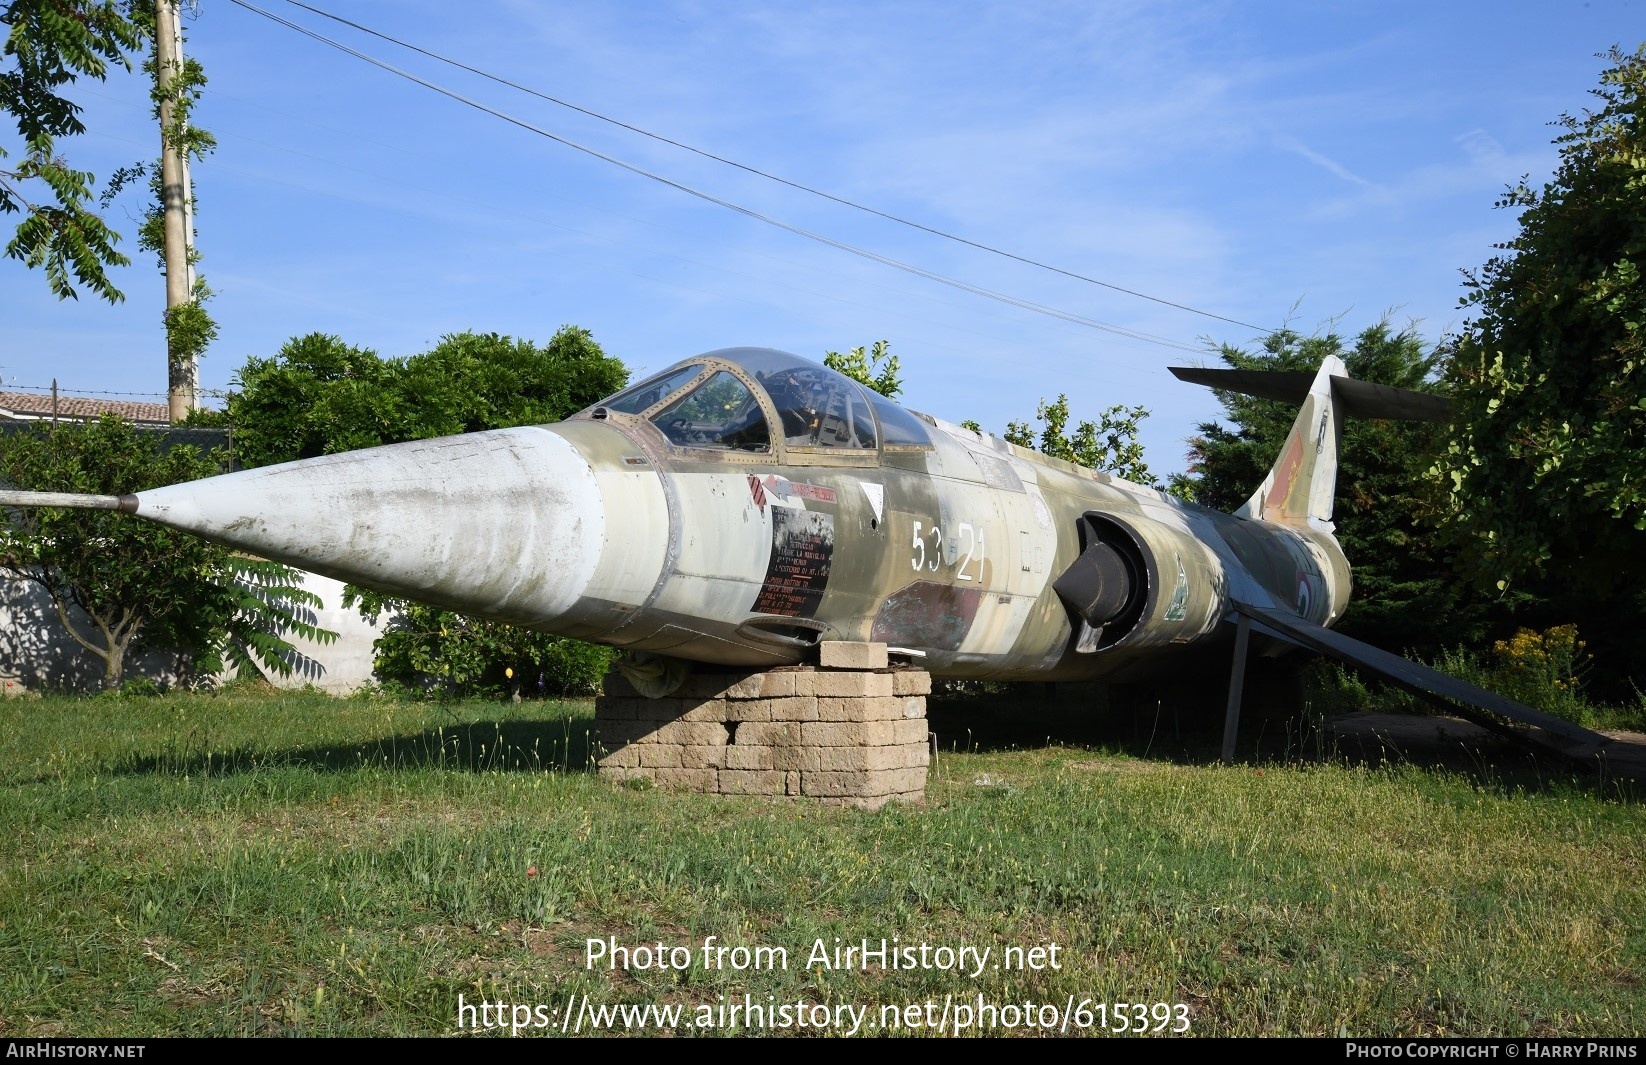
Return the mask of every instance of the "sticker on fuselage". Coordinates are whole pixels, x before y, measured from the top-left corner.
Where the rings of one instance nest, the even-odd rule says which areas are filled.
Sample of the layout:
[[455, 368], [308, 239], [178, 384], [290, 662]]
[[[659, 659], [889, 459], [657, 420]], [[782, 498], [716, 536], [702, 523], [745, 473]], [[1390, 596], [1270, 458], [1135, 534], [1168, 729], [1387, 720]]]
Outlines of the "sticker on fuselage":
[[869, 502], [873, 512], [875, 522], [877, 523], [883, 519], [884, 491], [884, 485], [869, 482], [858, 482], [865, 497]]
[[1298, 615], [1305, 618], [1310, 618], [1313, 604], [1313, 592], [1312, 583], [1308, 574], [1300, 570], [1296, 574], [1297, 586], [1296, 607]]
[[834, 523], [832, 514], [778, 506], [772, 508], [772, 545], [765, 580], [753, 607], [755, 613], [799, 617], [814, 617], [827, 586], [834, 547]]
[[804, 508], [806, 500], [831, 504], [838, 503], [838, 495], [833, 488], [792, 481], [776, 475], [768, 475], [763, 478], [751, 473], [748, 478], [751, 495], [758, 508], [763, 511], [768, 502], [775, 506]]
[[1173, 595], [1164, 615], [1164, 620], [1175, 622], [1184, 620], [1186, 615], [1186, 605], [1188, 597], [1188, 581], [1185, 568], [1180, 555], [1176, 555], [1177, 573]]

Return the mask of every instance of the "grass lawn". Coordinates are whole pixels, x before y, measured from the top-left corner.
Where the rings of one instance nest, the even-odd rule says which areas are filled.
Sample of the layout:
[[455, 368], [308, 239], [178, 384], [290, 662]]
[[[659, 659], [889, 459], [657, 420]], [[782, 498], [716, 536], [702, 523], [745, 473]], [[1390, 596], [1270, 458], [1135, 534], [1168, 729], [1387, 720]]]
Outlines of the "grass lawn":
[[[1158, 1005], [1146, 1023], [1203, 1035], [1641, 1035], [1646, 1029], [1646, 808], [1637, 795], [1576, 780], [1299, 760], [1240, 765], [1183, 764], [1114, 747], [943, 751], [923, 805], [866, 811], [610, 787], [589, 771], [590, 704], [430, 704], [297, 693], [0, 701], [0, 1035], [447, 1035], [523, 1015], [458, 1009], [506, 1002], [557, 1035], [567, 1006], [588, 1035], [598, 1007], [632, 1004], [684, 1008], [676, 1033], [818, 1032], [813, 1005], [831, 1006], [829, 1034], [847, 1034], [860, 1007], [860, 1031], [884, 1035], [888, 1022], [955, 1025], [964, 1015], [1027, 1035], [1116, 1022], [1113, 1003]], [[684, 967], [588, 964], [588, 942], [683, 949]], [[895, 938], [912, 966], [834, 965], [833, 949]], [[769, 950], [706, 965], [703, 944]], [[938, 948], [973, 947], [964, 970], [940, 968]], [[764, 1006], [757, 1024], [719, 1009]]]

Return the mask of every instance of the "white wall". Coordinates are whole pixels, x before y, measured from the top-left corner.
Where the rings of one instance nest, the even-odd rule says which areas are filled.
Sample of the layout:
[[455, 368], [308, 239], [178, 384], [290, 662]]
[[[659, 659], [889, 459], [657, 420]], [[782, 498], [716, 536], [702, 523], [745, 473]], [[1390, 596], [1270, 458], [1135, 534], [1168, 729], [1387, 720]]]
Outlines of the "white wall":
[[[0, 692], [17, 695], [25, 691], [67, 691], [94, 692], [100, 690], [103, 671], [102, 659], [81, 647], [64, 629], [48, 595], [34, 583], [0, 578]], [[321, 597], [324, 607], [313, 612], [318, 626], [339, 633], [337, 642], [325, 646], [300, 638], [289, 639], [300, 653], [312, 661], [312, 668], [296, 670], [289, 678], [271, 674], [270, 680], [283, 687], [301, 687], [307, 684], [342, 695], [371, 681], [373, 645], [381, 625], [366, 622], [355, 609], [341, 607], [343, 583], [326, 577], [306, 573], [303, 587]], [[176, 678], [171, 656], [155, 654], [128, 661], [126, 679], [145, 676], [167, 684]], [[89, 622], [77, 612], [76, 624], [91, 629]]]

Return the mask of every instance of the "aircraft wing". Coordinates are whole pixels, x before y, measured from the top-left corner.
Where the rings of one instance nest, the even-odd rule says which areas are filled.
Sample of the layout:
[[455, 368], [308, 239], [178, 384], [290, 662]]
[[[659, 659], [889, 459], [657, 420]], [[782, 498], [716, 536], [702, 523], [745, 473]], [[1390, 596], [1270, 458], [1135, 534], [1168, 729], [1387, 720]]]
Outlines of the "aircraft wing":
[[[1611, 740], [1605, 736], [1448, 675], [1408, 659], [1354, 639], [1291, 614], [1236, 601], [1233, 607], [1266, 633], [1338, 659], [1399, 686], [1440, 707], [1510, 737], [1547, 746], [1568, 757], [1584, 760], [1595, 758]], [[1535, 731], [1513, 728], [1507, 722], [1531, 726]]]

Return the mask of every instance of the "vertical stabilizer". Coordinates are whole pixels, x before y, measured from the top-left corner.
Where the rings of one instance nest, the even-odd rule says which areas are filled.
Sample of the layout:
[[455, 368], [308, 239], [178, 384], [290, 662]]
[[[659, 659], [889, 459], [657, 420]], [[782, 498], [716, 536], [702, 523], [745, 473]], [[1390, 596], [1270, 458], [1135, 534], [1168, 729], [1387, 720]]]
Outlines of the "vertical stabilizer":
[[1345, 363], [1335, 356], [1326, 356], [1314, 378], [1277, 460], [1260, 487], [1235, 515], [1283, 524], [1306, 525], [1330, 532], [1343, 414], [1340, 399], [1332, 383], [1334, 378], [1347, 378]]

